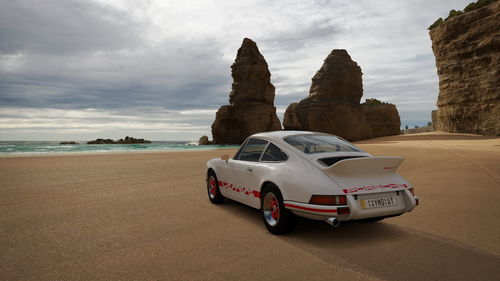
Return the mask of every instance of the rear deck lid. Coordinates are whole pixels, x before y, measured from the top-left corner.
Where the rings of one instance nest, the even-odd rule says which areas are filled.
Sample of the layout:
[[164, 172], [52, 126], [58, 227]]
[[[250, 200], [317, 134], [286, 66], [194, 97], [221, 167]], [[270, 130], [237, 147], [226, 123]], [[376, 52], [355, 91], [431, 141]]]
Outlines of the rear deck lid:
[[364, 157], [360, 158], [353, 158], [341, 160], [329, 167], [324, 169], [325, 173], [338, 183], [342, 190], [347, 194], [371, 193], [402, 190], [410, 187], [406, 181], [395, 172], [404, 159], [401, 157]]

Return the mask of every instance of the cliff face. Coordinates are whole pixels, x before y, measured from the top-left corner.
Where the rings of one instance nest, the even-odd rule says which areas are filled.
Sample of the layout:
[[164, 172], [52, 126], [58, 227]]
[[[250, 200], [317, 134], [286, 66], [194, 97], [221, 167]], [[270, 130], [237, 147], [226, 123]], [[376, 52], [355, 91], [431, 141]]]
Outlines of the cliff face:
[[400, 134], [400, 129], [401, 125], [400, 118], [398, 111], [395, 105], [392, 104], [370, 105], [361, 104], [364, 106], [362, 108], [366, 118], [372, 130], [373, 137], [378, 137], [385, 136], [396, 135]]
[[451, 132], [470, 133], [489, 135], [500, 135], [500, 0], [482, 8], [464, 13], [449, 19], [430, 31], [430, 35], [439, 78], [439, 95], [437, 103], [438, 108], [435, 118], [435, 124], [436, 130]]
[[216, 118], [212, 126], [213, 144], [240, 144], [249, 136], [256, 133], [268, 131], [281, 130], [281, 125], [276, 113], [276, 109], [274, 106], [275, 88], [270, 81], [270, 74], [267, 63], [264, 58], [260, 53], [255, 42], [245, 37], [237, 55], [235, 62], [231, 67], [233, 80], [232, 89], [229, 99], [230, 104], [220, 107], [216, 114]]

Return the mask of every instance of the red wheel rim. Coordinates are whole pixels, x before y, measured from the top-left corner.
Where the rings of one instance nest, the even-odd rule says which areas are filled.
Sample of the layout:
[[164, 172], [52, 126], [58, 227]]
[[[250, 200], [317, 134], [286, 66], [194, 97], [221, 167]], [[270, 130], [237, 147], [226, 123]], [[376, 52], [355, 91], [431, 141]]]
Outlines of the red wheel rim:
[[279, 216], [279, 205], [276, 199], [277, 198], [273, 198], [271, 202], [271, 215], [273, 219], [278, 220]]
[[211, 198], [215, 197], [217, 194], [217, 188], [215, 180], [213, 176], [212, 175], [209, 179], [209, 188], [208, 186], [209, 193]]
[[264, 195], [264, 196], [262, 204], [264, 218], [266, 222], [268, 225], [273, 226], [277, 225], [280, 219], [280, 204], [278, 199], [274, 193], [273, 192], [269, 192]]

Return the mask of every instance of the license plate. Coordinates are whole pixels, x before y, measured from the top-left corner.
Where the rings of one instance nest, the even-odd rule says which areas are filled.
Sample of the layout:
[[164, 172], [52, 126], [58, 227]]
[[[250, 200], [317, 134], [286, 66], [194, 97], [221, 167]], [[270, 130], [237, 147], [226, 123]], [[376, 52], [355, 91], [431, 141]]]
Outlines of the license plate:
[[361, 207], [365, 209], [371, 208], [375, 208], [398, 205], [395, 197], [384, 197], [380, 198], [366, 199], [360, 200], [361, 206]]

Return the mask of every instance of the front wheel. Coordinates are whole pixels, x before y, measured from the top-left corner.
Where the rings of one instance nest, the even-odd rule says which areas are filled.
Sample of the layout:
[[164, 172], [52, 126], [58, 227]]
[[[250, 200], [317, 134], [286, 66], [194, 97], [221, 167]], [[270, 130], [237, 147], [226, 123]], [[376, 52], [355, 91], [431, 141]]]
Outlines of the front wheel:
[[208, 196], [210, 201], [214, 204], [220, 204], [224, 202], [225, 198], [221, 193], [219, 187], [217, 178], [214, 172], [210, 171], [208, 176], [207, 187]]
[[261, 212], [263, 219], [264, 223], [266, 227], [271, 233], [276, 235], [289, 233], [292, 232], [296, 224], [296, 217], [293, 213], [286, 209], [285, 209], [282, 196], [278, 188], [274, 185], [267, 185], [264, 189], [261, 199]]

